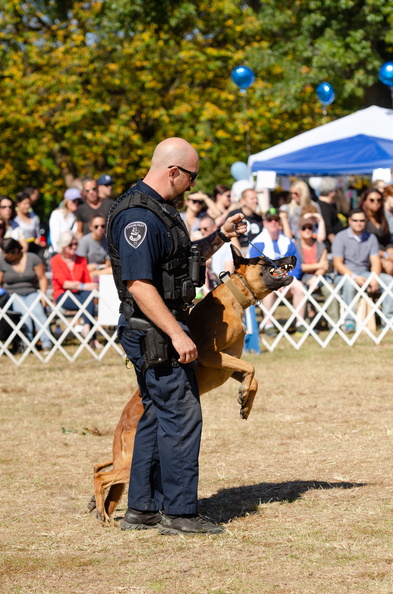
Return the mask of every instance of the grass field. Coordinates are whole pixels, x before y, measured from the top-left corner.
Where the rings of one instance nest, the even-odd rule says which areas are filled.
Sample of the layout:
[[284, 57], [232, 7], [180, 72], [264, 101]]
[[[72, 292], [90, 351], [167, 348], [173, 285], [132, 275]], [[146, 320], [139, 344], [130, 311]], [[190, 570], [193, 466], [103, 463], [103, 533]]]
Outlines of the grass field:
[[87, 360], [71, 365], [59, 358], [42, 367], [33, 359], [18, 369], [3, 357], [1, 361], [0, 410], [1, 502], [0, 538], [1, 562], [0, 591], [10, 593], [114, 593], [118, 592], [178, 594], [360, 592], [393, 593], [393, 509], [392, 452], [393, 429], [392, 366], [393, 338], [376, 348], [365, 339], [351, 349], [338, 340], [325, 351], [310, 343], [298, 352], [283, 346], [274, 352], [248, 358], [256, 365], [260, 388], [248, 422], [240, 419], [236, 398], [237, 384], [231, 380], [223, 387], [203, 397], [204, 428], [200, 461], [200, 489], [201, 511], [224, 523], [228, 531], [224, 535], [162, 536], [153, 530], [131, 534], [118, 528], [127, 503], [124, 497], [112, 524], [106, 528], [91, 514], [84, 513], [92, 491], [92, 465], [110, 458], [112, 433], [122, 410], [135, 387], [134, 371], [126, 370], [118, 356], [100, 363]]

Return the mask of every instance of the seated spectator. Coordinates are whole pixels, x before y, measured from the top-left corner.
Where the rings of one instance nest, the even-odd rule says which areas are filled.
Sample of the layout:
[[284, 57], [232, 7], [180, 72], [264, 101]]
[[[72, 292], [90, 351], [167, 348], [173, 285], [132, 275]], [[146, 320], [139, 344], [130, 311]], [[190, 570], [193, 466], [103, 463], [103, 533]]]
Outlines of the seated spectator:
[[49, 221], [50, 239], [53, 250], [56, 253], [58, 241], [62, 232], [68, 230], [76, 232], [77, 228], [76, 213], [77, 208], [82, 202], [82, 197], [80, 191], [75, 188], [70, 188], [65, 191], [61, 207], [57, 208], [51, 213]]
[[38, 188], [32, 186], [28, 186], [24, 188], [23, 188], [22, 192], [28, 195], [30, 199], [32, 209], [35, 209], [34, 208], [40, 197], [40, 196]]
[[15, 221], [15, 205], [14, 201], [10, 198], [6, 196], [0, 196], [0, 214], [3, 220], [5, 220], [6, 225], [6, 229], [4, 237], [9, 238], [10, 237], [20, 242], [21, 245], [24, 252], [28, 250], [28, 245], [25, 239], [21, 228]]
[[[86, 259], [81, 257], [76, 254], [78, 246], [78, 240], [75, 234], [70, 231], [64, 231], [60, 236], [57, 248], [59, 253], [50, 260], [52, 272], [53, 298], [57, 304], [67, 290], [71, 291], [74, 295], [79, 303], [82, 304], [90, 297], [92, 291], [98, 288], [97, 283], [92, 282], [88, 271]], [[85, 312], [82, 316], [84, 323], [82, 334], [85, 337], [91, 329], [92, 322]], [[71, 311], [77, 311], [78, 307], [70, 296], [62, 303], [62, 307]], [[89, 314], [94, 318], [94, 300], [92, 298], [86, 308]], [[93, 339], [93, 347], [97, 346], [95, 339]]]
[[373, 182], [371, 187], [377, 190], [383, 194], [385, 190], [388, 185], [384, 180], [380, 179], [378, 179]]
[[[234, 266], [231, 248], [230, 247], [231, 243], [224, 243], [223, 246], [216, 251], [211, 258], [206, 261], [206, 272], [207, 276], [203, 291], [204, 295], [219, 284], [219, 276], [221, 272], [226, 271], [232, 273], [234, 270]], [[200, 219], [200, 231], [203, 238], [209, 236], [218, 228], [214, 220], [210, 216], [206, 215]]]
[[87, 265], [89, 272], [96, 276], [102, 274], [111, 274], [112, 270], [109, 258], [108, 251], [107, 242], [105, 234], [106, 224], [106, 217], [98, 212], [97, 215], [93, 216], [90, 223], [90, 233], [82, 237], [79, 243], [77, 254], [87, 260]]
[[101, 174], [97, 180], [97, 192], [100, 199], [112, 198], [113, 180], [111, 176], [107, 174]]
[[239, 236], [239, 240], [242, 251], [245, 255], [248, 251], [249, 245], [249, 241], [251, 241], [263, 230], [263, 220], [261, 215], [257, 214], [257, 212], [259, 205], [256, 191], [252, 189], [247, 189], [242, 192], [240, 202], [240, 208], [229, 212], [228, 217], [241, 212], [248, 224], [248, 229], [247, 233]]
[[188, 194], [185, 204], [185, 210], [179, 214], [184, 222], [190, 234], [191, 239], [195, 239], [200, 238], [199, 230], [199, 226], [200, 218], [202, 215], [202, 210], [205, 203], [204, 194], [201, 192], [195, 192]]
[[[300, 261], [295, 244], [281, 230], [279, 212], [274, 208], [270, 208], [264, 218], [264, 227], [261, 233], [254, 239], [253, 244], [250, 249], [250, 257], [260, 257], [262, 253], [274, 260], [286, 256], [294, 255], [298, 259], [294, 269], [290, 274], [295, 277], [291, 284], [287, 293], [288, 296], [292, 295], [294, 308], [296, 311], [296, 332], [302, 335], [305, 331], [304, 321], [306, 310], [306, 301], [304, 297], [303, 285], [300, 280], [302, 273]], [[267, 314], [264, 327], [266, 336], [275, 336], [279, 333], [277, 329], [273, 324], [272, 318]], [[273, 292], [261, 301], [268, 311], [272, 308], [277, 298], [276, 292]], [[287, 289], [283, 287], [280, 292]]]
[[227, 217], [231, 206], [231, 191], [229, 187], [223, 184], [219, 184], [215, 186], [213, 193], [213, 200], [208, 202], [208, 208], [207, 213], [216, 223], [218, 227], [223, 224]]
[[6, 228], [6, 221], [0, 215], [0, 246], [1, 248], [1, 244], [5, 236]]
[[40, 241], [41, 231], [40, 219], [31, 209], [31, 201], [29, 195], [21, 191], [17, 196], [17, 215], [14, 220], [19, 226], [28, 245], [28, 251], [36, 253], [40, 251], [41, 245]]
[[[21, 244], [17, 241], [11, 238], [3, 239], [1, 247], [3, 257], [0, 261], [0, 284], [10, 296], [15, 293], [18, 297], [13, 301], [12, 305], [13, 311], [18, 312], [23, 316], [28, 311], [39, 296], [38, 289], [45, 295], [48, 287], [48, 281], [45, 275], [44, 264], [36, 254], [23, 252]], [[46, 323], [47, 319], [44, 309], [46, 300], [38, 301], [30, 312], [39, 322], [42, 326]], [[33, 320], [29, 314], [24, 323], [27, 338], [32, 342], [34, 335]], [[41, 342], [43, 351], [50, 351], [52, 344], [49, 333], [45, 331], [41, 335]]]
[[89, 233], [90, 231], [89, 227], [92, 216], [99, 213], [104, 215], [106, 217], [108, 214], [110, 209], [114, 202], [111, 198], [102, 198], [98, 196], [98, 188], [97, 183], [92, 177], [88, 177], [83, 180], [83, 188], [82, 192], [83, 202], [77, 209], [76, 215], [78, 223], [77, 230], [77, 234], [79, 238]]
[[335, 194], [335, 203], [336, 207], [337, 215], [343, 226], [345, 229], [348, 225], [347, 221], [349, 212], [351, 208], [350, 205], [350, 201], [347, 197], [343, 189], [338, 187]]
[[[369, 276], [373, 271], [388, 286], [392, 280], [392, 276], [382, 272], [378, 241], [375, 235], [366, 230], [367, 220], [365, 212], [360, 208], [356, 208], [349, 213], [348, 228], [338, 233], [334, 239], [332, 247], [333, 263], [336, 272], [335, 281], [337, 285], [344, 274], [348, 274], [359, 287], [363, 286]], [[343, 284], [342, 297], [347, 306], [351, 304], [357, 293], [356, 287], [348, 280]], [[356, 314], [353, 307], [346, 313], [344, 332], [349, 333], [356, 331]], [[393, 314], [393, 299], [387, 295], [382, 302], [382, 311], [389, 320]], [[373, 295], [381, 290], [377, 279], [371, 279], [368, 292]]]
[[382, 270], [388, 274], [393, 274], [393, 248], [391, 235], [385, 213], [383, 196], [377, 189], [369, 189], [362, 194], [359, 200], [359, 206], [365, 212], [367, 219], [366, 230], [376, 236], [380, 247], [380, 254]]
[[[290, 188], [290, 194], [291, 200], [289, 204], [280, 206], [280, 218], [284, 234], [291, 238], [298, 238], [298, 233], [299, 219], [307, 213], [311, 213], [317, 215], [321, 213], [315, 202], [312, 201], [309, 186], [303, 181], [295, 181]], [[326, 236], [326, 229], [322, 222], [322, 226], [318, 226], [317, 235], [318, 241], [324, 241]], [[322, 221], [322, 217], [318, 216], [318, 225]]]
[[390, 185], [385, 188], [383, 195], [384, 199], [385, 217], [387, 221], [391, 238], [393, 238], [393, 185]]
[[326, 234], [325, 244], [330, 255], [332, 242], [337, 233], [343, 230], [344, 227], [342, 222], [338, 216], [336, 203], [335, 203], [338, 184], [336, 179], [331, 177], [324, 177], [321, 182], [319, 188], [319, 198], [316, 204], [319, 206], [320, 212], [325, 222]]
[[[331, 277], [327, 275], [329, 264], [327, 257], [327, 250], [325, 245], [315, 239], [315, 219], [302, 217], [299, 221], [299, 238], [296, 243], [298, 254], [300, 259], [302, 272], [301, 281], [314, 292], [319, 290], [326, 300], [331, 296], [331, 292], [327, 286], [320, 280], [321, 275], [328, 282], [332, 283]], [[339, 321], [339, 305], [337, 300], [333, 299], [326, 309], [326, 311], [334, 323]], [[314, 311], [313, 315], [309, 315], [310, 319], [317, 313]]]

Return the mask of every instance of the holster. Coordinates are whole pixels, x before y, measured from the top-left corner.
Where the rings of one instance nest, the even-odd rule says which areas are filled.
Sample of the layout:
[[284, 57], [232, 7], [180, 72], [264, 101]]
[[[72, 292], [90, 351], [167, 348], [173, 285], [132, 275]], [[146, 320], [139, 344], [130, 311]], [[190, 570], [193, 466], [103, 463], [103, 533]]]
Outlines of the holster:
[[142, 331], [146, 334], [142, 340], [142, 353], [145, 359], [145, 364], [142, 369], [143, 373], [147, 368], [168, 364], [171, 360], [170, 353], [170, 339], [165, 333], [146, 319], [132, 317], [127, 321], [131, 329]]

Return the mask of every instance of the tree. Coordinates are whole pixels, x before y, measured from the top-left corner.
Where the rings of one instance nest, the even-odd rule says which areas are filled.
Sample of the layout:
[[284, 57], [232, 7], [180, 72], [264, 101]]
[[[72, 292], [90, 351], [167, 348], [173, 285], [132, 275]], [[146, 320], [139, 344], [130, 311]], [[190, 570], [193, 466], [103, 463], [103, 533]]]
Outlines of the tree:
[[[325, 78], [336, 90], [336, 100], [329, 110], [332, 117], [344, 115], [366, 103], [375, 89], [379, 65], [391, 57], [393, 0], [298, 0], [290, 0], [284, 5], [276, 0], [239, 2], [232, 0], [205, 0], [172, 2], [168, 0], [87, 0], [81, 3], [70, 0], [34, 0], [28, 3], [4, 0], [0, 29], [0, 193], [14, 194], [26, 184], [37, 185], [43, 193], [45, 215], [59, 202], [66, 187], [74, 178], [106, 172], [114, 176], [118, 193], [146, 172], [155, 145], [164, 138], [173, 135], [182, 136], [194, 144], [201, 156], [199, 188], [210, 192], [215, 183], [231, 183], [230, 166], [236, 160], [246, 160], [245, 129], [249, 123], [252, 152], [265, 148], [321, 123], [321, 110], [315, 96], [315, 86]], [[257, 80], [247, 93], [247, 107], [243, 103], [244, 98], [230, 79], [231, 69], [244, 63], [254, 70]]]

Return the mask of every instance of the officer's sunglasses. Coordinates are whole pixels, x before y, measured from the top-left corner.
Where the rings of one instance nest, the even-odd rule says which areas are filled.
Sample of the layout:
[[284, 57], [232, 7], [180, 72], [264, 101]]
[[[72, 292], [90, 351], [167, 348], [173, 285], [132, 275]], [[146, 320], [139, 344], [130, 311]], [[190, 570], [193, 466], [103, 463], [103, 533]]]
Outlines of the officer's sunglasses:
[[191, 181], [192, 182], [193, 182], [197, 179], [198, 175], [198, 172], [192, 172], [180, 166], [173, 165], [175, 166], [170, 166], [168, 167], [169, 169], [175, 167], [176, 167], [183, 172], [189, 175], [190, 175]]

